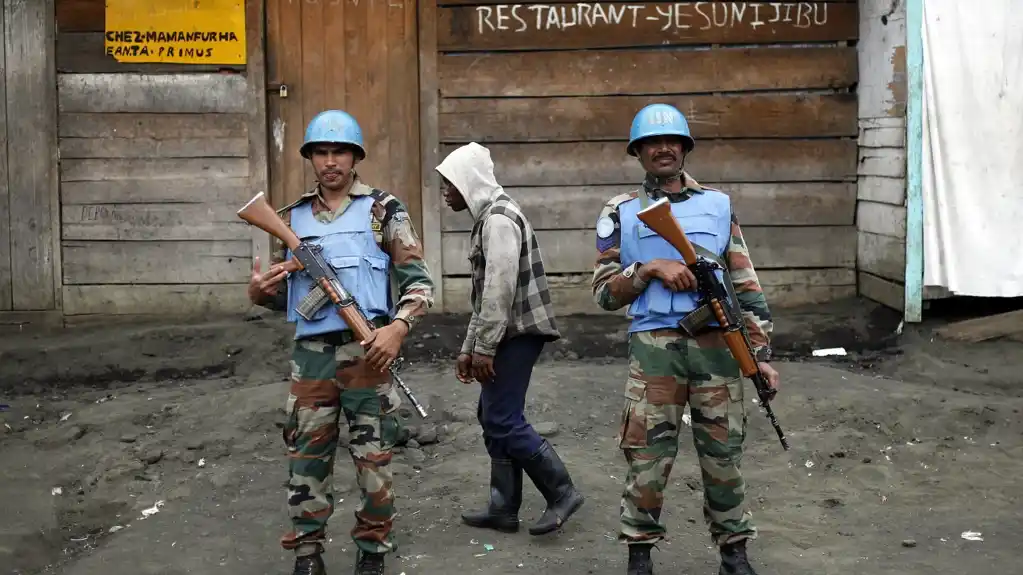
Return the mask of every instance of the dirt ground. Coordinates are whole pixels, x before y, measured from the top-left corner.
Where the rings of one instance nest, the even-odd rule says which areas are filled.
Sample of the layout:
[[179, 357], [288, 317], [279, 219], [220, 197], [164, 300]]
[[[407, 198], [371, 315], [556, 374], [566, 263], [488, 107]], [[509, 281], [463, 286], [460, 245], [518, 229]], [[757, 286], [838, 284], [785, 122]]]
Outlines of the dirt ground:
[[[255, 314], [245, 318], [95, 324], [50, 331], [6, 329], [0, 341], [0, 574], [56, 573], [65, 575], [289, 573], [291, 559], [277, 544], [285, 528], [285, 458], [280, 432], [287, 389], [289, 326], [277, 316]], [[750, 550], [761, 575], [801, 573], [875, 575], [1017, 573], [1018, 534], [1023, 531], [1023, 420], [1023, 344], [998, 340], [968, 345], [946, 343], [930, 335], [937, 321], [900, 329], [896, 314], [860, 299], [802, 309], [776, 310], [776, 344], [784, 387], [774, 407], [793, 449], [784, 453], [764, 416], [752, 402], [745, 469], [750, 507], [761, 534]], [[542, 538], [477, 531], [460, 524], [458, 513], [485, 500], [488, 466], [475, 418], [476, 387], [458, 384], [451, 365], [466, 318], [435, 316], [409, 339], [405, 376], [431, 414], [426, 421], [408, 412], [412, 440], [395, 456], [399, 553], [388, 560], [388, 574], [625, 573], [626, 550], [614, 540], [625, 467], [616, 443], [625, 372], [624, 319], [615, 317], [562, 317], [565, 340], [549, 348], [534, 374], [526, 415], [550, 437], [589, 500], [563, 532]], [[717, 558], [702, 523], [700, 475], [688, 439], [673, 473], [664, 513], [671, 539], [654, 552], [657, 573], [717, 573]], [[355, 551], [348, 534], [357, 497], [347, 450], [341, 449], [335, 475], [339, 501], [326, 557], [329, 573], [350, 573]], [[542, 499], [527, 481], [523, 519], [531, 522], [543, 510]], [[811, 349], [845, 345], [845, 357], [812, 358]]]

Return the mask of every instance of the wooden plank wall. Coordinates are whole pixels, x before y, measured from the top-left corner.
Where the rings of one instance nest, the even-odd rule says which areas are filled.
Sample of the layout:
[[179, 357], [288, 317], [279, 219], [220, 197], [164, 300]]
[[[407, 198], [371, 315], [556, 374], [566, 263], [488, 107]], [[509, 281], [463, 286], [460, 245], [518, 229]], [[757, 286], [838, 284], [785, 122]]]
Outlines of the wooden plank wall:
[[254, 99], [242, 67], [118, 63], [103, 51], [104, 0], [58, 0], [56, 11], [62, 242], [63, 260], [63, 299], [65, 315], [96, 314], [203, 313], [247, 308], [244, 285], [249, 278], [254, 243], [249, 229], [234, 214], [250, 195], [250, 108]]
[[30, 2], [8, 0], [0, 4], [0, 134], [5, 144], [0, 150], [0, 311], [32, 312], [56, 310], [59, 306], [57, 277], [60, 264], [57, 233], [58, 221], [56, 170], [57, 161], [54, 76], [53, 23], [53, 0], [41, 0]]
[[906, 255], [906, 16], [905, 3], [892, 4], [886, 0], [864, 0], [861, 7], [861, 23], [862, 37], [859, 47], [860, 77], [858, 113], [860, 126], [857, 199], [857, 244], [858, 294], [898, 310], [903, 310]]
[[[595, 255], [593, 224], [604, 201], [634, 187], [642, 180], [642, 169], [624, 150], [632, 117], [644, 105], [657, 101], [672, 103], [687, 114], [698, 145], [686, 164], [694, 178], [730, 193], [770, 302], [775, 307], [844, 297], [855, 294], [857, 135], [857, 64], [858, 10], [856, 1], [777, 3], [709, 2], [502, 4], [492, 0], [441, 0], [436, 9], [439, 159], [459, 145], [474, 140], [491, 148], [499, 181], [518, 200], [538, 232], [559, 313], [602, 313], [591, 301], [589, 282]], [[441, 208], [444, 310], [468, 310], [467, 245], [471, 218]]]

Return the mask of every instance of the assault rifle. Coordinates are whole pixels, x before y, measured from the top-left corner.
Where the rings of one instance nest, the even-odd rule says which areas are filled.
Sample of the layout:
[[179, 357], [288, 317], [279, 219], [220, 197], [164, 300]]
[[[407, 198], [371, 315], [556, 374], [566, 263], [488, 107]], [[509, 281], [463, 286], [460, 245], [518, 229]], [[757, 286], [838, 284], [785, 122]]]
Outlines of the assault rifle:
[[691, 335], [714, 319], [723, 330], [724, 341], [739, 365], [742, 375], [753, 381], [761, 403], [785, 450], [789, 450], [789, 445], [770, 404], [776, 393], [769, 385], [756, 360], [733, 292], [733, 307], [727, 304], [729, 292], [713, 272], [723, 267], [707, 258], [698, 258], [696, 251], [673, 214], [667, 198], [663, 198], [638, 212], [637, 217], [652, 230], [674, 247], [681, 255], [686, 265], [695, 276], [701, 304], [681, 320], [679, 325]]
[[[263, 192], [260, 192], [236, 213], [241, 219], [278, 238], [291, 250], [293, 257], [282, 265], [283, 269], [292, 273], [304, 270], [315, 280], [316, 286], [302, 299], [298, 312], [308, 320], [320, 308], [329, 301], [337, 307], [337, 313], [353, 331], [358, 341], [365, 341], [374, 330], [352, 294], [342, 285], [333, 268], [324, 260], [320, 246], [302, 241], [267, 202]], [[403, 360], [400, 356], [388, 367], [393, 378], [411, 402], [421, 417], [426, 418], [428, 414], [398, 373]]]

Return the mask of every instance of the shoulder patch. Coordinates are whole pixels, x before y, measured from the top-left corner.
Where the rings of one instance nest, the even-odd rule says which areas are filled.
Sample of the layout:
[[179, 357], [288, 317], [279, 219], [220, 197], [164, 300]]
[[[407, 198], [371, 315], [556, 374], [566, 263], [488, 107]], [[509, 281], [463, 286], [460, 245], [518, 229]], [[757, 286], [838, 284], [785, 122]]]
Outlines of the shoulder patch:
[[620, 205], [630, 200], [634, 199], [638, 197], [639, 193], [638, 191], [633, 191], [621, 194], [620, 194], [610, 199], [606, 204], [606, 206], [616, 210]]
[[605, 239], [610, 237], [615, 232], [615, 222], [610, 218], [606, 216], [599, 218], [596, 224], [596, 231], [598, 238]]

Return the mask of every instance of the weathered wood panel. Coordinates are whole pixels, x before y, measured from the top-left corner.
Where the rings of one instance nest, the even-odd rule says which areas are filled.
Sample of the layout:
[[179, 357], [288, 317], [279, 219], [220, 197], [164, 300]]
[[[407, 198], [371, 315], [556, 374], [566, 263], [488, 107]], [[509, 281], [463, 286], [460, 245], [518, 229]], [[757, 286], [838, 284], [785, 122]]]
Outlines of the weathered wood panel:
[[65, 240], [229, 240], [247, 236], [249, 232], [248, 225], [236, 216], [239, 202], [214, 204], [108, 204], [67, 206], [63, 212], [62, 234]]
[[59, 118], [59, 135], [63, 138], [143, 138], [166, 139], [228, 138], [247, 138], [247, 114], [180, 114], [140, 113], [136, 114], [124, 113], [64, 113]]
[[105, 28], [105, 0], [56, 0], [55, 16], [58, 32], [103, 32]]
[[[444, 99], [441, 104], [439, 122], [442, 142], [534, 142], [619, 140], [628, 135], [633, 115], [651, 101], [648, 96], [628, 97], [578, 97], [491, 99]], [[670, 96], [657, 101], [673, 105], [684, 113], [697, 139], [718, 138], [754, 138], [858, 136], [856, 94], [741, 94], [725, 95]]]
[[864, 297], [900, 311], [904, 310], [905, 299], [904, 284], [890, 281], [866, 272], [862, 271], [858, 273], [858, 293]]
[[159, 75], [137, 74], [60, 74], [58, 78], [60, 113], [98, 113], [103, 112], [146, 113], [246, 113], [246, 78], [239, 74], [171, 74]]
[[858, 242], [857, 269], [890, 280], [905, 282], [905, 240], [899, 238], [867, 232], [861, 229], [858, 234]]
[[[762, 227], [753, 226], [742, 229], [754, 265], [757, 269], [854, 267], [856, 260], [856, 226], [798, 227]], [[591, 271], [596, 258], [595, 237], [594, 230], [538, 230], [536, 234], [541, 248], [547, 273], [555, 274], [577, 273]], [[470, 271], [468, 262], [469, 232], [448, 232], [443, 235], [443, 274], [448, 275], [468, 275]]]
[[[506, 0], [441, 0], [436, 3], [440, 6], [460, 6], [495, 5], [506, 4]], [[575, 4], [577, 0], [550, 0], [544, 4], [547, 5]], [[820, 3], [838, 4], [845, 3], [855, 3], [859, 0], [822, 0]], [[710, 2], [705, 2], [702, 4], [710, 4]], [[84, 0], [87, 1], [96, 1], [94, 0]], [[773, 4], [771, 9], [773, 12]]]
[[133, 180], [145, 177], [157, 181], [180, 180], [223, 178], [246, 178], [249, 170], [247, 158], [186, 158], [184, 159], [70, 159], [62, 161], [60, 168], [62, 182], [83, 181]]
[[56, 96], [53, 84], [53, 51], [54, 15], [52, 2], [6, 1], [4, 5], [5, 16], [6, 106], [8, 111], [5, 135], [8, 155], [9, 217], [12, 289], [12, 309], [17, 310], [57, 310], [57, 290], [59, 267], [59, 252], [56, 166], [57, 160]]
[[183, 203], [187, 204], [208, 202], [213, 203], [225, 202], [232, 205], [246, 198], [251, 189], [247, 178], [179, 179], [170, 184], [165, 180], [141, 177], [137, 179], [124, 179], [101, 181], [66, 181], [61, 184], [61, 201], [63, 206], [70, 206], [88, 204], [122, 204]]
[[[267, 107], [266, 46], [266, 0], [253, 0], [246, 3], [245, 12], [246, 17], [247, 77], [247, 103], [248, 111], [246, 115], [247, 126], [246, 130], [249, 141], [249, 168], [248, 189], [243, 196], [247, 196], [254, 190], [269, 191], [269, 183]], [[253, 257], [261, 257], [263, 262], [268, 262], [271, 256], [270, 235], [252, 226], [250, 230]]]
[[823, 48], [717, 49], [704, 51], [640, 50], [602, 50], [440, 55], [438, 64], [439, 84], [442, 97], [534, 97], [693, 93], [793, 89], [834, 89], [852, 86], [857, 80], [857, 52], [853, 47], [821, 47]]
[[249, 143], [247, 138], [211, 138], [179, 139], [149, 138], [62, 138], [60, 142], [61, 157], [68, 159], [101, 158], [168, 158], [247, 157]]
[[236, 284], [219, 284], [197, 285], [182, 284], [172, 285], [71, 285], [63, 287], [64, 311], [66, 315], [103, 314], [128, 315], [141, 314], [200, 315], [214, 313], [235, 313], [243, 311], [251, 307], [246, 294], [247, 282]]
[[[851, 269], [830, 269], [784, 270], [764, 270], [757, 273], [770, 307], [774, 309], [798, 305], [820, 303], [836, 299], [854, 296], [856, 292], [855, 271]], [[601, 314], [614, 313], [625, 316], [626, 308], [615, 312], [606, 312], [593, 302], [590, 274], [548, 276], [554, 311], [559, 316], [578, 314]], [[471, 313], [470, 302], [471, 279], [464, 277], [447, 277], [445, 281], [444, 312], [449, 313]]]
[[[698, 179], [706, 181], [753, 182], [812, 181], [854, 181], [856, 172], [856, 140], [714, 140], [698, 142], [696, 150], [686, 159], [687, 169]], [[495, 167], [495, 175], [501, 184], [508, 187], [537, 186], [631, 184], [642, 181], [643, 171], [637, 159], [626, 154], [624, 142], [542, 143], [489, 144]], [[457, 146], [444, 144], [441, 155], [446, 156]]]
[[830, 4], [823, 2], [750, 3], [740, 2], [699, 2], [693, 3], [639, 2], [635, 3], [600, 2], [565, 4], [509, 4], [443, 7], [439, 10], [438, 45], [441, 51], [479, 51], [502, 50], [658, 47], [677, 45], [712, 44], [750, 44], [784, 42], [826, 42], [855, 40], [858, 35], [858, 12], [855, 3]]
[[252, 242], [243, 233], [235, 236], [244, 240], [206, 241], [82, 242], [63, 241], [63, 275], [65, 285], [90, 284], [215, 284], [247, 282], [251, 269]]
[[860, 231], [886, 235], [897, 238], [906, 238], [906, 207], [866, 201], [859, 201], [857, 207], [857, 224]]
[[[10, 193], [8, 185], [8, 170], [6, 146], [2, 146], [0, 150], [0, 311], [12, 310], [12, 287], [10, 217]], [[0, 41], [0, 105], [0, 135], [6, 140], [7, 136], [6, 79], [5, 42]], [[0, 3], [0, 37], [4, 34], [6, 27], [3, 7]]]
[[118, 62], [114, 57], [106, 54], [103, 32], [71, 32], [58, 34], [56, 40], [56, 68], [59, 73], [83, 74], [108, 73], [178, 74], [189, 74], [215, 72], [222, 70], [241, 72], [245, 70], [245, 66], [237, 65], [161, 63]]
[[[719, 189], [731, 197], [734, 212], [743, 226], [810, 226], [855, 225], [856, 185], [851, 183], [783, 183], [704, 183], [709, 187]], [[620, 194], [636, 189], [638, 184], [597, 186], [548, 186], [504, 189], [520, 206], [533, 227], [538, 230], [565, 229], [588, 229], [593, 227], [601, 209], [608, 200]], [[474, 221], [467, 212], [455, 213], [445, 207], [442, 217], [443, 231], [470, 231]]]
[[248, 157], [248, 138], [204, 138], [182, 139], [158, 138], [68, 138], [61, 140], [62, 157], [70, 159], [89, 158], [176, 158], [229, 157]]

